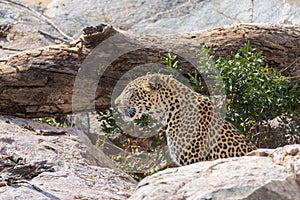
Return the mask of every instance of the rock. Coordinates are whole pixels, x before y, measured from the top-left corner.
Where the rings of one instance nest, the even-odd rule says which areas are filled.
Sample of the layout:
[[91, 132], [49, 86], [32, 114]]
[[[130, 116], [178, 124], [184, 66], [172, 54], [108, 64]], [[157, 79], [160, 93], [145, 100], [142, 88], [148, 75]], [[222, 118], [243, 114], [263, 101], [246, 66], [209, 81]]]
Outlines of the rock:
[[[63, 42], [69, 40], [61, 35], [45, 18], [41, 16], [45, 9], [37, 4], [30, 4], [16, 0], [11, 1], [0, 1], [0, 58], [10, 55], [15, 54], [21, 51], [55, 44]], [[5, 35], [1, 34], [1, 25], [10, 25], [11, 27], [6, 33]]]
[[86, 112], [82, 113], [78, 113], [70, 115], [69, 115], [67, 120], [74, 125], [75, 125], [75, 127], [85, 133], [86, 137], [87, 135], [93, 145], [97, 145], [96, 144], [99, 139], [99, 138], [104, 139], [105, 135], [101, 130], [102, 130], [101, 124], [97, 118], [98, 117], [100, 117], [95, 113], [97, 112]]
[[295, 0], [288, 0], [254, 1], [250, 0], [244, 1], [234, 0], [212, 1], [164, 1], [160, 0], [148, 1], [126, 0], [113, 1], [109, 0], [96, 1], [66, 0], [55, 0], [49, 4], [45, 13], [55, 22], [60, 25], [64, 31], [72, 35], [76, 35], [80, 34], [79, 30], [86, 26], [102, 23], [108, 23], [121, 29], [135, 33], [144, 34], [178, 34], [196, 31], [237, 23], [269, 23], [276, 24], [280, 23], [295, 24], [300, 24], [300, 4]]
[[0, 135], [1, 133], [0, 146], [1, 153], [0, 162], [0, 199], [2, 200], [19, 198], [24, 199], [127, 199], [131, 194], [137, 183], [128, 175], [116, 169], [110, 160], [100, 151], [90, 144], [88, 139], [77, 130], [70, 128], [63, 129], [51, 127], [47, 125], [29, 120], [20, 119], [5, 117], [0, 117]]
[[239, 199], [245, 199], [249, 200], [260, 199], [273, 199], [292, 200], [297, 199], [300, 195], [300, 145], [290, 145], [273, 150], [266, 150], [260, 149], [252, 154], [268, 155], [268, 157], [249, 156], [236, 158], [221, 159], [209, 162], [202, 162], [182, 167], [168, 169], [157, 173], [142, 180], [139, 184], [135, 192], [130, 198], [131, 200], [148, 199]]
[[25, 2], [37, 4], [45, 7], [46, 6], [53, 1], [51, 0], [21, 0]]
[[291, 170], [299, 185], [300, 187], [300, 146], [299, 144], [296, 144], [292, 145], [288, 145], [274, 149], [259, 149], [250, 153], [249, 155], [261, 155], [270, 157], [274, 163], [283, 166], [287, 169]]
[[[56, 30], [52, 23], [58, 28], [75, 39], [82, 34], [82, 29], [88, 26], [104, 23], [109, 23], [115, 27], [137, 34], [179, 34], [207, 29], [235, 23], [270, 23], [300, 24], [300, 6], [298, 0], [244, 1], [235, 0], [213, 1], [164, 1], [160, 0], [148, 1], [127, 0], [113, 1], [109, 0], [97, 1], [65, 0], [54, 0], [45, 8], [36, 3], [30, 4], [16, 0], [12, 1], [0, 1], [0, 10], [1, 24], [8, 24], [12, 26], [7, 36], [3, 37], [0, 32], [0, 58], [27, 49], [35, 48], [70, 40]], [[49, 19], [44, 18], [41, 14], [45, 14]]]

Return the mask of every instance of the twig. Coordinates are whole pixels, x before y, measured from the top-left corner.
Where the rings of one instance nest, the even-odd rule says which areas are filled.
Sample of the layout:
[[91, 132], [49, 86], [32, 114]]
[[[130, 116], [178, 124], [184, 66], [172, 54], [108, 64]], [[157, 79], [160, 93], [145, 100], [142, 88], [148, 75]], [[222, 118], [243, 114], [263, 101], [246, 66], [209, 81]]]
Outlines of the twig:
[[52, 135], [63, 135], [67, 133], [67, 131], [63, 130], [39, 130], [35, 132], [38, 134], [36, 135], [54, 136]]
[[215, 8], [212, 9], [222, 16], [224, 16], [224, 17], [229, 19], [233, 21], [237, 21], [238, 23], [242, 23], [241, 22], [239, 19], [235, 18], [232, 17], [219, 10]]
[[300, 78], [300, 75], [296, 76], [288, 77], [291, 79]]
[[44, 31], [39, 30], [38, 32], [43, 35], [44, 35], [53, 39], [59, 40], [65, 42], [69, 42], [69, 40], [64, 39], [58, 36], [53, 35]]
[[76, 42], [75, 41], [73, 37], [69, 36], [65, 33], [59, 28], [51, 21], [44, 15], [43, 14], [38, 12], [34, 9], [28, 6], [18, 2], [16, 2], [9, 0], [5, 0], [6, 2], [16, 5], [20, 6], [27, 9], [28, 10], [39, 17], [40, 18], [47, 22], [49, 24], [63, 36], [68, 39], [68, 41]]
[[24, 183], [29, 185], [34, 189], [39, 192], [40, 192], [44, 191], [35, 185], [33, 183], [32, 185], [29, 181], [23, 180], [15, 180], [11, 182], [0, 182], [0, 187], [5, 186], [16, 184], [17, 185]]
[[1, 45], [0, 44], [0, 49], [12, 51], [25, 51], [21, 49], [17, 49], [4, 47]]
[[283, 72], [287, 70], [287, 69], [291, 67], [295, 64], [297, 65], [299, 58], [300, 57], [297, 58], [290, 64], [285, 68], [281, 71]]
[[254, 15], [254, 0], [251, 0], [251, 9], [250, 7], [251, 11], [250, 18], [250, 22], [253, 23], [254, 19], [253, 21]]

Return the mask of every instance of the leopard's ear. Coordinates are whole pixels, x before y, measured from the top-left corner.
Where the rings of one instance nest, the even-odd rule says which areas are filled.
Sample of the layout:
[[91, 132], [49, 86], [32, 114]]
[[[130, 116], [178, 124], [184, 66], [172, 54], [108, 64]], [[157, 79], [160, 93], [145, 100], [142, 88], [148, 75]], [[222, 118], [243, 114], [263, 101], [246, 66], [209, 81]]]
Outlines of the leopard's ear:
[[153, 75], [147, 75], [146, 78], [145, 82], [142, 84], [142, 88], [146, 91], [148, 92], [153, 91], [159, 89], [162, 85], [162, 80], [160, 76], [161, 75], [155, 74]]

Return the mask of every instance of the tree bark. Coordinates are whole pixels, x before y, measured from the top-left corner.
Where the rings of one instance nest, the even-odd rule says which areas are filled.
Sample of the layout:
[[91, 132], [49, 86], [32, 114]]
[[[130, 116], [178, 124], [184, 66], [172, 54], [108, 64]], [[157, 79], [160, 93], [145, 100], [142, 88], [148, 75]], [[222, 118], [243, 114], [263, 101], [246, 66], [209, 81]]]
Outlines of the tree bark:
[[[31, 118], [38, 117], [66, 115], [75, 112], [90, 111], [95, 109], [108, 108], [111, 104], [111, 95], [117, 82], [130, 70], [147, 63], [160, 63], [161, 56], [170, 49], [177, 54], [182, 64], [184, 74], [194, 69], [190, 60], [197, 60], [196, 51], [200, 51], [204, 44], [211, 48], [215, 53], [217, 57], [229, 55], [231, 51], [236, 51], [249, 40], [251, 45], [267, 57], [266, 62], [270, 67], [282, 70], [284, 75], [292, 77], [291, 84], [299, 81], [300, 71], [299, 63], [300, 47], [300, 27], [279, 25], [240, 24], [221, 27], [210, 30], [182, 35], [160, 36], [135, 36], [128, 33], [119, 31], [108, 25], [100, 25], [96, 27], [87, 27], [82, 35], [75, 43], [52, 46], [27, 51], [8, 57], [0, 59], [0, 114]], [[150, 69], [147, 64], [141, 68], [144, 72]]]

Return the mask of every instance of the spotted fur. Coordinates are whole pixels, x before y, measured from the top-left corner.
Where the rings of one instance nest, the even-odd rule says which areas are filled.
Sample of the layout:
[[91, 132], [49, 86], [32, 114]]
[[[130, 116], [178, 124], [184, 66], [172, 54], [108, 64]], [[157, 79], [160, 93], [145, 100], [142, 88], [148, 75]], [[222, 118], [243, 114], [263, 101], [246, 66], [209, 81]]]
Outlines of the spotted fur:
[[148, 114], [163, 124], [165, 128], [170, 155], [173, 161], [179, 165], [186, 165], [201, 161], [207, 161], [222, 158], [242, 156], [256, 148], [254, 145], [247, 141], [244, 135], [240, 134], [238, 130], [230, 123], [222, 118], [220, 114], [215, 110], [211, 100], [207, 97], [200, 95], [170, 76], [158, 74], [148, 74], [131, 81], [125, 88], [119, 97], [114, 101], [125, 121], [131, 121], [140, 117], [144, 114]]

